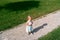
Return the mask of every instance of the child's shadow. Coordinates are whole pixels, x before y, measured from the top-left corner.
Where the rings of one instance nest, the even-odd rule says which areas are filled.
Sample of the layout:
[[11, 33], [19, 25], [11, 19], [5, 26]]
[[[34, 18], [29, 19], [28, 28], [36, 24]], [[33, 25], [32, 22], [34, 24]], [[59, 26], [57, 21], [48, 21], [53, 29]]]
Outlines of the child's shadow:
[[42, 24], [44, 25], [39, 26], [33, 30], [33, 34], [34, 33], [38, 31], [43, 28], [44, 28], [45, 25], [46, 27], [47, 23]]

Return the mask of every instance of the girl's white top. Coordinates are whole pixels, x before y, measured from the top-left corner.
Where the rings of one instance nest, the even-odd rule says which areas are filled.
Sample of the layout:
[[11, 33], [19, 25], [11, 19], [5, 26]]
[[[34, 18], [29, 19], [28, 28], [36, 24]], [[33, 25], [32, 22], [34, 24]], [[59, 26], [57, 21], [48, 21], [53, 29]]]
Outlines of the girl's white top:
[[26, 26], [31, 26], [33, 24], [32, 21], [28, 20], [27, 23], [28, 25]]

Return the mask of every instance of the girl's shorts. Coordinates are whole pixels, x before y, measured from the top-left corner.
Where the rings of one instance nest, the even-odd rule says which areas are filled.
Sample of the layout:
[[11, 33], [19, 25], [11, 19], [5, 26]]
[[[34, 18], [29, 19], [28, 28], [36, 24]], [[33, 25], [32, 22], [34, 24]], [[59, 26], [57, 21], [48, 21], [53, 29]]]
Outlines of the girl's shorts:
[[26, 32], [31, 32], [32, 30], [32, 26], [27, 26], [26, 28]]

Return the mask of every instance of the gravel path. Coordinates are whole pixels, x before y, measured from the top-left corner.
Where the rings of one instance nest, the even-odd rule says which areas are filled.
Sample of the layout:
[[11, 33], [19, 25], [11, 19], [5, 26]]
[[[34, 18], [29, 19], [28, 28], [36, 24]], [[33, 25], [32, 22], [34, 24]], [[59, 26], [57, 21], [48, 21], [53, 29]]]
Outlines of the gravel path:
[[33, 22], [33, 27], [34, 31], [33, 34], [27, 35], [25, 30], [26, 26], [25, 28], [25, 23], [23, 24], [18, 25], [18, 26], [9, 30], [4, 31], [3, 33], [1, 34], [0, 34], [1, 36], [2, 35], [2, 39], [1, 38], [0, 36], [0, 39], [1, 40], [37, 40], [40, 36], [41, 37], [45, 35], [49, 32], [50, 32], [54, 29], [58, 27], [59, 24], [60, 26], [60, 10], [57, 11], [53, 12], [49, 14], [44, 17], [35, 19]]

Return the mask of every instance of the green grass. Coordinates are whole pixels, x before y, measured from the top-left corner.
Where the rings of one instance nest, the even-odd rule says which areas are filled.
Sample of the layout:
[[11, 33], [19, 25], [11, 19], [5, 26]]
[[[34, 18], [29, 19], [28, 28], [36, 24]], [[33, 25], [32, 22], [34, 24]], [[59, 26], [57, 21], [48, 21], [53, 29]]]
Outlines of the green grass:
[[38, 39], [39, 40], [60, 40], [60, 27], [56, 29], [44, 36]]
[[[20, 6], [18, 7], [17, 6], [12, 6], [15, 5], [16, 2], [30, 1], [29, 0], [0, 0], [0, 31], [8, 29], [20, 24], [26, 22], [27, 18], [28, 15], [31, 15], [33, 19], [50, 13], [50, 12], [52, 12], [56, 10], [60, 9], [60, 0], [38, 0], [39, 2], [37, 5], [34, 5], [34, 6], [38, 6], [38, 7], [33, 7], [33, 2], [31, 7], [27, 5], [31, 4], [31, 2], [29, 4], [27, 4], [25, 8], [28, 8], [28, 10], [25, 10], [25, 9], [22, 10], [18, 10]], [[16, 7], [18, 8], [17, 10], [15, 9]], [[22, 8], [24, 8], [23, 5], [22, 5]], [[13, 5], [11, 5], [11, 2]], [[17, 3], [16, 5], [18, 5]], [[14, 8], [14, 10], [12, 10]], [[37, 1], [37, 0], [34, 0]], [[22, 3], [22, 4], [24, 4]], [[40, 4], [38, 5], [38, 4]], [[6, 6], [6, 5], [8, 5]], [[10, 6], [9, 6], [10, 5]]]

